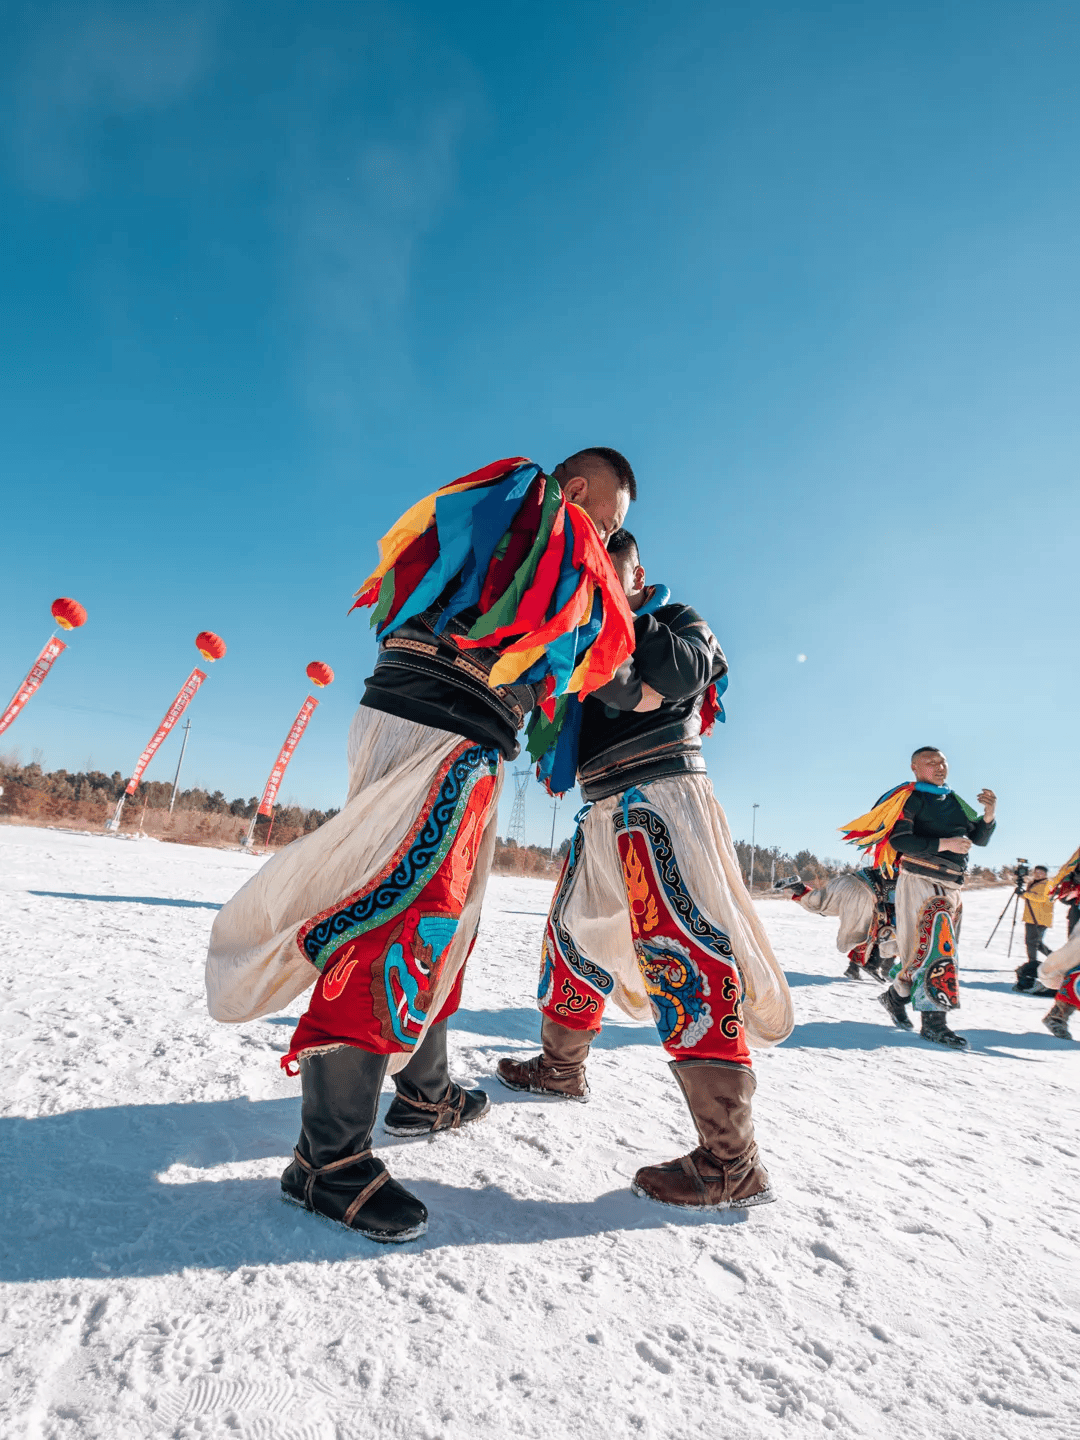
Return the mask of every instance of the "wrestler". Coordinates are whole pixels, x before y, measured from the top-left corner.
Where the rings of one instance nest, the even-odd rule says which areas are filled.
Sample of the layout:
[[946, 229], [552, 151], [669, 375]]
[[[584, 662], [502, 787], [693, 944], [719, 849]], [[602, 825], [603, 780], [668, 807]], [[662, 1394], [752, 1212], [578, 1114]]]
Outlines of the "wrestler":
[[1068, 906], [1066, 943], [1047, 957], [1040, 966], [1037, 977], [1043, 988], [1039, 993], [1054, 993], [1054, 1001], [1041, 1022], [1056, 1038], [1072, 1040], [1068, 1024], [1075, 1010], [1080, 1009], [1080, 849], [1077, 849], [1050, 883], [1049, 895]]
[[1048, 895], [1068, 907], [1066, 919], [1066, 932], [1069, 938], [1080, 923], [1080, 846], [1061, 868], [1049, 886]]
[[568, 458], [549, 477], [528, 460], [504, 460], [453, 483], [414, 505], [380, 543], [381, 565], [358, 592], [357, 605], [373, 605], [381, 650], [349, 733], [349, 796], [340, 814], [275, 855], [221, 910], [212, 929], [206, 975], [209, 1009], [216, 1020], [241, 1022], [282, 1008], [311, 985], [315, 988], [281, 1064], [302, 1079], [301, 1135], [282, 1180], [282, 1196], [377, 1241], [414, 1239], [426, 1229], [426, 1207], [392, 1178], [369, 1149], [383, 1077], [393, 1073], [398, 1091], [387, 1118], [392, 1127], [421, 1133], [478, 1119], [489, 1103], [483, 1091], [466, 1091], [449, 1079], [445, 1021], [459, 1006], [463, 968], [476, 933], [493, 850], [503, 761], [518, 754], [517, 731], [534, 704], [550, 705], [569, 688], [584, 694], [611, 679], [633, 648], [632, 617], [604, 547], [637, 492], [633, 471], [618, 451], [591, 447]]
[[986, 788], [976, 797], [984, 809], [981, 818], [947, 784], [948, 762], [939, 748], [926, 746], [915, 750], [910, 763], [915, 780], [888, 792], [868, 815], [844, 828], [849, 839], [875, 852], [875, 861], [890, 871], [899, 854], [896, 908], [899, 961], [893, 967], [893, 982], [878, 997], [896, 1026], [909, 1030], [913, 1028], [905, 1008], [910, 1003], [921, 1015], [921, 1038], [959, 1050], [968, 1048], [966, 1039], [947, 1028], [946, 1013], [960, 1006], [956, 960], [962, 908], [961, 891], [972, 845], [986, 846], [995, 828], [996, 795]]
[[1038, 971], [1038, 977], [1045, 989], [1042, 993], [1053, 993], [1054, 999], [1048, 1012], [1042, 1019], [1042, 1023], [1056, 1038], [1072, 1040], [1068, 1022], [1080, 1005], [1080, 926], [1077, 926], [1064, 945], [1044, 959]]
[[[707, 623], [686, 604], [670, 602], [666, 588], [647, 586], [636, 543], [625, 529], [608, 546], [636, 618], [633, 661], [582, 705], [576, 774], [585, 800], [545, 929], [539, 997], [543, 1053], [528, 1060], [502, 1059], [496, 1073], [507, 1087], [569, 1099], [586, 1099], [585, 1062], [609, 1000], [636, 1019], [653, 1018], [697, 1130], [698, 1146], [686, 1157], [637, 1170], [634, 1193], [671, 1206], [711, 1210], [762, 1204], [775, 1198], [755, 1143], [750, 1103], [756, 1086], [748, 1044], [771, 1045], [789, 1035], [793, 1022], [791, 994], [743, 883], [723, 812], [715, 799], [700, 746], [720, 708], [717, 690], [726, 684], [727, 662]], [[553, 791], [566, 790], [575, 778], [573, 769], [550, 780]]]
[[815, 888], [797, 880], [777, 883], [777, 888], [792, 888], [791, 898], [808, 911], [828, 917], [840, 917], [836, 942], [837, 948], [849, 961], [843, 977], [858, 982], [865, 973], [882, 982], [888, 979], [888, 971], [897, 952], [895, 932], [895, 882], [876, 867], [866, 867], [833, 876], [823, 888]]

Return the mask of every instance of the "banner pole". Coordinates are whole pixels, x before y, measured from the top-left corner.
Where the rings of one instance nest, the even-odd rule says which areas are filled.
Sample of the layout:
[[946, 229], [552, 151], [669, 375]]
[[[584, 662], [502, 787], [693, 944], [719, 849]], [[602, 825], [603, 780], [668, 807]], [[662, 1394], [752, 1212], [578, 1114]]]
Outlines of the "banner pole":
[[183, 714], [193, 697], [207, 677], [205, 672], [195, 667], [177, 694], [171, 706], [141, 755], [131, 776], [119, 800], [113, 817], [105, 823], [105, 831], [115, 833], [120, 829], [120, 820], [126, 796], [136, 793], [144, 773], [163, 741]]
[[[275, 807], [280, 786], [289, 763], [312, 715], [319, 702], [310, 693], [304, 701], [288, 733], [268, 778], [261, 798], [246, 834], [241, 841], [241, 849], [252, 849], [257, 822], [260, 815], [266, 815], [270, 821], [265, 843], [268, 848], [275, 817]], [[323, 662], [313, 661], [306, 668], [305, 674], [317, 687], [324, 688], [334, 680], [334, 671]]]
[[[274, 807], [283, 777], [311, 716], [319, 702], [313, 696], [308, 695], [301, 707], [287, 735], [268, 779], [256, 813], [272, 817]], [[253, 836], [255, 823], [253, 819], [251, 832]]]
[[64, 641], [58, 639], [55, 632], [49, 638], [6, 709], [0, 713], [0, 735], [4, 732], [15, 720], [31, 697], [39, 688], [55, 661], [67, 647]]

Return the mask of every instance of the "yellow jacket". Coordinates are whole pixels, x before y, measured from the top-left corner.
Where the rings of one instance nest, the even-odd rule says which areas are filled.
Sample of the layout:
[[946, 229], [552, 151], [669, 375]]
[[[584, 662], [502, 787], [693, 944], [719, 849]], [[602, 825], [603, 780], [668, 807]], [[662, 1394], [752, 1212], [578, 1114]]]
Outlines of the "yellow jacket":
[[1046, 878], [1032, 882], [1025, 893], [1024, 922], [1026, 923], [1049, 927], [1053, 922], [1053, 901], [1046, 897], [1050, 879]]

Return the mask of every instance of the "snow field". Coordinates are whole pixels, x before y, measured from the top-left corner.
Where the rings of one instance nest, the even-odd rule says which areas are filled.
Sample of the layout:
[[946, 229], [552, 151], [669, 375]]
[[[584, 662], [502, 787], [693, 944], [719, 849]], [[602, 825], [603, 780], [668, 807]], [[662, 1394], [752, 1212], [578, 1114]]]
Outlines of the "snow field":
[[0, 1030], [7, 1058], [0, 1136], [0, 1432], [6, 1437], [242, 1437], [301, 1440], [379, 1436], [429, 1440], [849, 1436], [1056, 1440], [1080, 1434], [1075, 1373], [1080, 1327], [1080, 1143], [1077, 1136], [1077, 1051], [1038, 1025], [1046, 1002], [1012, 994], [1006, 932], [981, 949], [1007, 892], [968, 895], [961, 944], [963, 1008], [952, 1023], [972, 1040], [973, 1054], [943, 1052], [888, 1026], [874, 984], [842, 982], [833, 922], [779, 900], [760, 907], [795, 994], [798, 1026], [787, 1044], [758, 1056], [757, 1135], [781, 1203], [716, 1219], [680, 1215], [629, 1194], [634, 1169], [691, 1148], [692, 1127], [653, 1030], [612, 1016], [592, 1053], [588, 1106], [514, 1095], [493, 1078], [500, 1055], [534, 1053], [539, 1023], [533, 1001], [548, 883], [494, 878], [451, 1041], [455, 1076], [489, 1091], [492, 1114], [459, 1134], [412, 1142], [375, 1133], [378, 1151], [432, 1211], [427, 1236], [401, 1249], [374, 1245], [278, 1202], [278, 1179], [299, 1130], [299, 1085], [278, 1069], [297, 1012], [231, 1028], [206, 1016], [201, 968], [214, 911], [261, 862], [236, 853], [0, 826]]

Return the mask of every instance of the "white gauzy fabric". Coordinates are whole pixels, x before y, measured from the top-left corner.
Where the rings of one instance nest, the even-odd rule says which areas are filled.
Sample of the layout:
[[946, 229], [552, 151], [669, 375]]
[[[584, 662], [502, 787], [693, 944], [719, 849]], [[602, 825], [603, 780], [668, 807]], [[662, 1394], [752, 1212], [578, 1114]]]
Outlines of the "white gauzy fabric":
[[961, 886], [922, 876], [901, 868], [896, 886], [896, 911], [898, 951], [901, 961], [901, 969], [897, 979], [897, 987], [903, 993], [902, 985], [909, 984], [917, 968], [919, 915], [926, 901], [935, 896], [944, 897], [949, 902], [954, 935], [958, 946], [962, 903], [962, 891]]
[[[464, 738], [361, 706], [354, 715], [348, 742], [349, 796], [344, 808], [321, 827], [275, 854], [223, 907], [212, 929], [205, 972], [209, 1013], [220, 1022], [244, 1022], [285, 1007], [315, 981], [318, 973], [297, 948], [296, 937], [303, 923], [359, 889], [388, 863], [412, 826], [443, 762]], [[430, 1011], [434, 1016], [450, 991], [477, 925], [494, 849], [498, 791], [502, 779], [502, 766], [461, 920]], [[407, 1062], [409, 1055], [391, 1057], [391, 1072]]]
[[823, 889], [813, 889], [798, 901], [806, 910], [828, 917], [840, 916], [840, 923], [836, 943], [838, 951], [845, 954], [868, 939], [874, 915], [875, 896], [865, 882], [851, 872], [833, 877]]
[[[729, 936], [744, 984], [744, 1018], [748, 1043], [760, 1048], [780, 1042], [792, 1032], [794, 1016], [790, 992], [741, 875], [725, 816], [707, 776], [693, 775], [648, 782], [639, 787], [649, 804], [661, 814], [668, 827], [683, 881], [703, 915]], [[567, 899], [561, 918], [584, 954], [607, 970], [615, 980], [612, 1001], [635, 1019], [652, 1020], [652, 1010], [637, 966], [622, 870], [612, 816], [622, 805], [621, 795], [597, 801], [583, 818], [584, 858], [571, 894]]]
[[1055, 991], [1059, 990], [1066, 975], [1080, 963], [1080, 925], [1074, 927], [1069, 939], [1059, 948], [1043, 959], [1038, 971], [1038, 978], [1043, 985]]

